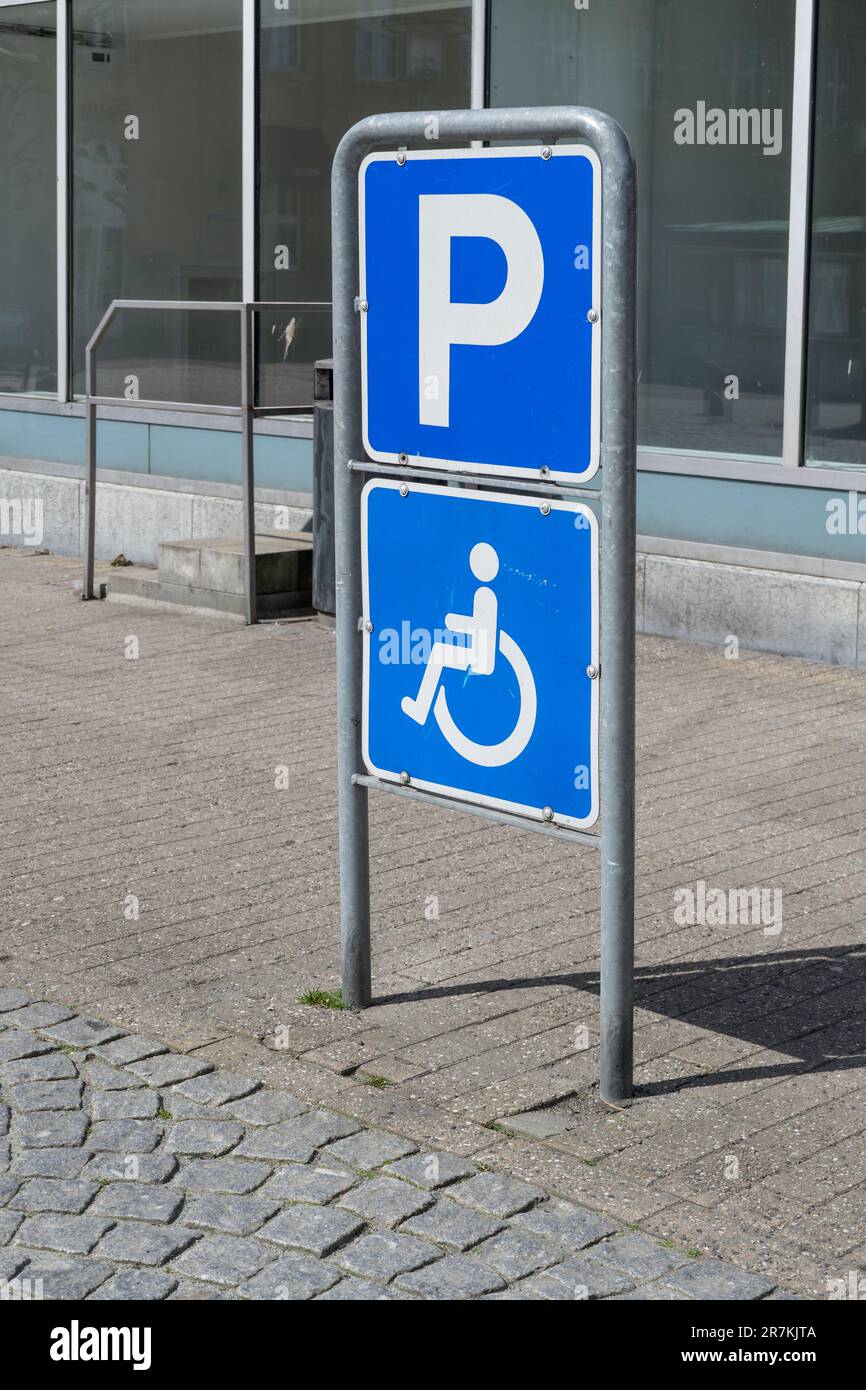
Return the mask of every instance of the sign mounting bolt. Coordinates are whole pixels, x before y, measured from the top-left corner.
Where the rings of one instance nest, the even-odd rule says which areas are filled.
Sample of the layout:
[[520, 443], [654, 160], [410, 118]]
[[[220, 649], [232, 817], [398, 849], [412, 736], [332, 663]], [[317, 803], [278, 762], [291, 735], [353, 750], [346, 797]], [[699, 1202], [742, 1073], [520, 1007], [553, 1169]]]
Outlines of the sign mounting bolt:
[[357, 305], [359, 312], [364, 313], [368, 312], [369, 308], [369, 302], [365, 299], [360, 299], [357, 301]]
[[545, 502], [541, 504], [540, 510], [542, 515], [546, 516], [550, 515], [551, 511], [550, 503]]
[[595, 665], [591, 664], [586, 667], [586, 673], [589, 679], [594, 680], [598, 678], [599, 672], [599, 668]]
[[550, 806], [545, 806], [542, 811], [542, 816], [545, 822], [550, 822], [553, 820], [554, 814], [553, 810]]
[[371, 620], [366, 620], [364, 623], [364, 631], [369, 634], [374, 631], [374, 626]]
[[592, 323], [597, 323], [599, 319], [599, 311], [593, 308], [588, 311], [587, 316], [588, 321]]
[[402, 483], [399, 490], [401, 497], [406, 497], [409, 493], [409, 489], [408, 484]]
[[408, 465], [408, 455], [402, 452], [398, 454], [398, 463], [401, 465]]
[[405, 770], [400, 773], [400, 781], [402, 785], [407, 785], [411, 782], [410, 775]]
[[398, 150], [396, 158], [398, 165], [403, 166], [407, 163], [407, 158], [405, 150]]
[[545, 160], [549, 160], [552, 156], [552, 149], [548, 146], [544, 146], [541, 151], [541, 157]]

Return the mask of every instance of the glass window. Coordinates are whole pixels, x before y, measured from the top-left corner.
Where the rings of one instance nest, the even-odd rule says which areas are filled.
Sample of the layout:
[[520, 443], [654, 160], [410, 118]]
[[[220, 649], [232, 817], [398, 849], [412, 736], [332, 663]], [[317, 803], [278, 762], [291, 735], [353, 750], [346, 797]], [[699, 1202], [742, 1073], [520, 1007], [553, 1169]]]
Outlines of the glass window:
[[866, 7], [861, 0], [823, 0], [819, 7], [811, 255], [807, 370], [806, 460], [812, 465], [866, 467]]
[[53, 2], [0, 8], [0, 393], [57, 393], [56, 162], [56, 7]]
[[[331, 301], [330, 169], [336, 147], [344, 132], [360, 118], [380, 111], [437, 109], [469, 106], [471, 7], [467, 0], [324, 0], [294, 0], [289, 9], [279, 0], [261, 0], [260, 10], [259, 293], [262, 299], [292, 302]], [[305, 405], [312, 397], [312, 362], [331, 353], [330, 315], [294, 307], [283, 315], [267, 315], [260, 334], [259, 399], [266, 405]]]
[[[84, 391], [84, 347], [112, 298], [239, 300], [242, 294], [242, 0], [72, 0], [73, 265], [73, 378], [75, 394]], [[137, 398], [232, 404], [239, 399], [239, 329], [236, 315], [123, 314], [100, 350], [99, 393]]]
[[778, 460], [781, 456], [785, 334], [794, 0], [609, 0], [577, 10], [572, 0], [491, 0], [491, 105], [581, 103], [609, 112], [626, 128], [639, 166], [639, 439], [642, 447]]

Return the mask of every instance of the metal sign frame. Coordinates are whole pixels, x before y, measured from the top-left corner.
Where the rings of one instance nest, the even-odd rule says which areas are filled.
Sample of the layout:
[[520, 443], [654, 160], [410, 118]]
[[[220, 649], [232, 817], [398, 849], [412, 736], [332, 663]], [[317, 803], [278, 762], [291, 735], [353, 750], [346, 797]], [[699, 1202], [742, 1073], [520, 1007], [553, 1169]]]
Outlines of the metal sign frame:
[[[373, 449], [370, 442], [367, 379], [367, 345], [368, 315], [365, 310], [361, 317], [362, 432], [365, 452], [370, 459], [382, 463], [404, 463], [410, 467], [425, 466], [501, 479], [514, 477], [530, 480], [534, 469], [500, 464], [487, 464], [420, 455], [402, 455]], [[534, 476], [542, 476], [548, 481], [562, 481], [571, 486], [582, 486], [596, 474], [600, 463], [600, 409], [602, 338], [603, 325], [600, 317], [590, 321], [591, 345], [590, 417], [590, 455], [587, 468], [579, 470], [536, 469]], [[589, 160], [593, 175], [592, 229], [594, 245], [600, 246], [602, 233], [601, 196], [601, 173], [597, 152], [586, 144], [543, 147], [546, 159], [578, 156]], [[543, 153], [541, 148], [520, 147], [446, 150], [432, 149], [400, 151], [403, 165], [413, 161], [452, 158], [526, 158]], [[366, 276], [366, 189], [364, 177], [367, 167], [373, 162], [394, 161], [393, 152], [378, 151], [367, 156], [361, 164], [359, 194], [360, 295], [362, 304], [368, 304]], [[591, 269], [592, 304], [597, 310], [601, 300], [602, 269], [600, 258], [595, 257]]]
[[[374, 787], [467, 811], [601, 848], [601, 1000], [600, 1091], [603, 1099], [616, 1105], [631, 1097], [633, 1084], [635, 685], [635, 498], [636, 182], [633, 156], [625, 133], [611, 117], [582, 106], [400, 113], [370, 117], [350, 128], [338, 147], [332, 172], [336, 573], [337, 617], [338, 769], [343, 993], [349, 1007], [365, 1008], [371, 1001], [369, 838], [367, 792]], [[429, 143], [432, 130], [443, 146], [476, 141], [540, 141], [551, 147], [560, 140], [587, 144], [599, 156], [602, 172], [602, 462], [600, 491], [527, 480], [509, 481], [508, 488], [541, 497], [589, 497], [601, 503], [602, 545], [600, 698], [601, 708], [601, 836], [546, 825], [491, 808], [482, 808], [367, 776], [363, 761], [363, 592], [361, 550], [361, 493], [364, 474], [486, 483], [478, 472], [387, 465], [365, 459], [362, 416], [359, 269], [359, 172], [364, 159], [377, 148]]]
[[[398, 769], [387, 770], [375, 767], [369, 754], [369, 682], [371, 659], [371, 644], [375, 639], [370, 603], [367, 499], [370, 488], [379, 487], [410, 493], [437, 493], [469, 503], [490, 501], [539, 510], [538, 499], [524, 494], [515, 495], [490, 488], [457, 491], [437, 485], [420, 482], [413, 477], [402, 483], [396, 479], [374, 477], [365, 485], [362, 496], [361, 541], [362, 560], [364, 673], [362, 750], [365, 766], [373, 778], [384, 783], [403, 783], [404, 774]], [[540, 823], [576, 830], [588, 829], [598, 821], [598, 735], [599, 681], [590, 679], [590, 774], [591, 812], [585, 819], [579, 820], [549, 808], [546, 817], [542, 806], [520, 805], [481, 793], [471, 792], [411, 777], [412, 788], [472, 804], [472, 808], [490, 807], [534, 822], [534, 829]], [[584, 517], [590, 534], [591, 562], [590, 616], [590, 664], [597, 670], [600, 664], [598, 571], [599, 531], [596, 515], [584, 502], [569, 498], [542, 504], [551, 511], [565, 510]]]

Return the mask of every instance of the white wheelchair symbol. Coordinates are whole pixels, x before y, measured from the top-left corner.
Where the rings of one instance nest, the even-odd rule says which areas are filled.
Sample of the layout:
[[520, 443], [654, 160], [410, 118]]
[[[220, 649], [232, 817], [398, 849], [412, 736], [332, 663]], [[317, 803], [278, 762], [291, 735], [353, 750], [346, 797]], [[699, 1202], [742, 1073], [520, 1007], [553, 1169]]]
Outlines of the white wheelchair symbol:
[[[499, 767], [511, 762], [524, 751], [533, 733], [537, 711], [537, 696], [533, 673], [520, 647], [498, 624], [498, 603], [495, 593], [487, 586], [498, 574], [499, 558], [494, 548], [485, 542], [479, 542], [472, 549], [469, 562], [473, 575], [482, 583], [475, 593], [472, 615], [446, 614], [445, 625], [448, 631], [465, 635], [470, 639], [464, 647], [440, 641], [434, 644], [416, 698], [404, 697], [400, 706], [406, 715], [422, 726], [427, 722], [431, 707], [440, 730], [451, 747], [467, 761], [483, 767]], [[516, 724], [507, 738], [496, 744], [480, 744], [466, 737], [456, 725], [448, 708], [446, 693], [440, 682], [444, 669], [471, 670], [474, 675], [489, 676], [494, 672], [497, 649], [514, 670], [520, 693], [520, 710]]]

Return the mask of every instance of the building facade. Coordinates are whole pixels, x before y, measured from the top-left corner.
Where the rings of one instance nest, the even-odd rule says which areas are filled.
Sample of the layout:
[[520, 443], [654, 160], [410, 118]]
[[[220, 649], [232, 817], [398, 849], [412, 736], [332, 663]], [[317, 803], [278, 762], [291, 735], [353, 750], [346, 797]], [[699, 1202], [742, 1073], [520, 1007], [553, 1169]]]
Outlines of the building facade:
[[[0, 530], [0, 544], [33, 541], [15, 531], [16, 502], [42, 501], [45, 545], [77, 554], [82, 522], [84, 347], [111, 299], [270, 300], [289, 306], [259, 316], [258, 402], [285, 411], [257, 424], [256, 465], [264, 525], [279, 504], [301, 525], [311, 509], [313, 362], [330, 353], [329, 165], [342, 132], [375, 111], [575, 103], [602, 108], [622, 122], [635, 148], [639, 182], [639, 614], [645, 629], [861, 665], [866, 657], [866, 0], [206, 0], [0, 0]], [[225, 314], [122, 313], [101, 350], [97, 390], [119, 402], [101, 412], [98, 554], [151, 562], [159, 540], [238, 530], [240, 457], [237, 423], [218, 411], [240, 400], [238, 324]], [[212, 415], [185, 411], [188, 401], [213, 407]], [[148, 409], [148, 400], [177, 404], [168, 412]]]

